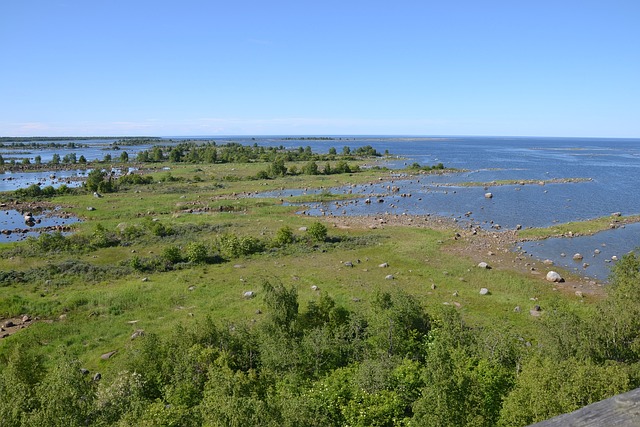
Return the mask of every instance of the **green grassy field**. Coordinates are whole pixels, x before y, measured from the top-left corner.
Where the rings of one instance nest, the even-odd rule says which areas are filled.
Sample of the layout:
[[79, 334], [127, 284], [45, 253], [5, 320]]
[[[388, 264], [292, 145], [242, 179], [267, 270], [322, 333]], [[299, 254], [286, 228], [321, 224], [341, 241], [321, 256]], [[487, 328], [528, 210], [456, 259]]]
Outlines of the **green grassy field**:
[[[50, 347], [63, 345], [82, 359], [89, 366], [101, 363], [98, 355], [116, 349], [124, 353], [130, 335], [137, 329], [165, 334], [180, 324], [188, 324], [207, 316], [234, 322], [250, 320], [260, 321], [261, 298], [242, 299], [243, 291], [255, 291], [259, 297], [262, 281], [278, 282], [297, 288], [302, 307], [319, 296], [310, 287], [314, 285], [344, 306], [367, 306], [375, 292], [401, 289], [415, 296], [428, 308], [449, 304], [456, 306], [465, 319], [472, 324], [503, 322], [516, 326], [526, 333], [537, 320], [525, 313], [513, 313], [514, 306], [529, 307], [534, 296], [542, 306], [559, 297], [545, 283], [507, 271], [477, 269], [473, 261], [446, 254], [442, 247], [456, 244], [450, 232], [408, 227], [389, 227], [377, 229], [328, 229], [328, 243], [310, 242], [301, 229], [323, 219], [297, 216], [294, 208], [282, 206], [279, 200], [239, 197], [244, 193], [285, 188], [315, 188], [373, 181], [388, 174], [381, 170], [331, 176], [298, 176], [259, 181], [250, 179], [262, 166], [258, 164], [205, 166], [171, 166], [169, 173], [157, 167], [156, 182], [95, 198], [89, 194], [58, 197], [55, 201], [84, 220], [76, 226], [78, 235], [94, 236], [98, 224], [110, 235], [126, 229], [143, 229], [151, 224], [159, 224], [176, 232], [162, 237], [144, 233], [123, 245], [42, 253], [18, 250], [29, 243], [8, 244], [0, 261], [2, 271], [31, 272], [28, 283], [4, 283], [0, 315], [5, 318], [26, 314], [46, 320], [3, 340], [0, 351], [5, 351], [18, 341], [34, 341]], [[207, 264], [183, 263], [173, 271], [137, 271], [129, 267], [133, 258], [148, 259], [160, 256], [165, 248], [176, 245], [182, 251], [192, 242], [200, 242], [213, 252], [221, 235], [231, 234], [269, 241], [285, 226], [292, 230], [298, 242]], [[52, 272], [48, 266], [69, 263], [83, 263], [78, 273]], [[330, 195], [295, 197], [299, 201], [326, 200]], [[103, 269], [94, 280], [87, 266]], [[491, 295], [480, 296], [479, 289], [490, 288]], [[589, 309], [583, 304], [571, 302], [580, 310]], [[199, 213], [188, 213], [189, 209], [204, 209]], [[388, 263], [389, 268], [379, 268], [381, 263]], [[167, 173], [177, 180], [166, 180]]]

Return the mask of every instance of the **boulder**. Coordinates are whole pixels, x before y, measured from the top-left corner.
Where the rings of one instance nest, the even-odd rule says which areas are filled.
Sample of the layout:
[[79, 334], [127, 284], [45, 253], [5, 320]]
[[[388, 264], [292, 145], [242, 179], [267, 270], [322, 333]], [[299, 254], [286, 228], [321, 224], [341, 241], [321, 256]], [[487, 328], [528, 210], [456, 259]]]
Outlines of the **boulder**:
[[578, 253], [577, 253], [573, 255], [573, 260], [582, 260], [583, 258], [582, 254]]
[[484, 197], [488, 199], [491, 199], [493, 196], [494, 195], [490, 192], [486, 192], [488, 193], [485, 193]]
[[106, 360], [110, 359], [117, 351], [111, 351], [102, 355], [101, 354], [101, 359]]
[[549, 271], [546, 276], [546, 280], [552, 282], [563, 282], [564, 280], [559, 273], [558, 273], [554, 271]]

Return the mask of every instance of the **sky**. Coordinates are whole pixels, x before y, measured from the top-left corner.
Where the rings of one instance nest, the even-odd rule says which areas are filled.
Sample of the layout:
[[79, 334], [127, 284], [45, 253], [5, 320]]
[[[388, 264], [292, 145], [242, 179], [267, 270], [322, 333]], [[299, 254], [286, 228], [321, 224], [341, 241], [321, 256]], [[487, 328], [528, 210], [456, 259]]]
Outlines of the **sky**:
[[640, 1], [636, 0], [438, 0], [245, 1], [165, 0], [5, 0], [0, 2], [0, 136], [57, 136], [334, 135], [457, 135], [619, 137], [640, 138]]

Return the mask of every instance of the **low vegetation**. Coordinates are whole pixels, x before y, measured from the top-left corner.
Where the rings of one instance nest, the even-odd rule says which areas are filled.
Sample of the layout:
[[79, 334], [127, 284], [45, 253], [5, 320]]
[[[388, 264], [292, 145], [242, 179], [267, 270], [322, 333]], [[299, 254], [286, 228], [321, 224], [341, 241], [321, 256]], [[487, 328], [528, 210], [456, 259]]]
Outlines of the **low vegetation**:
[[[565, 296], [543, 281], [498, 268], [478, 269], [473, 262], [442, 250], [458, 243], [453, 232], [414, 227], [336, 228], [322, 218], [295, 215], [295, 208], [274, 199], [248, 197], [256, 192], [295, 188], [318, 189], [387, 178], [385, 170], [354, 167], [370, 160], [345, 149], [321, 160], [304, 148], [288, 160], [283, 150], [231, 147], [228, 161], [205, 162], [207, 153], [222, 156], [225, 150], [212, 144], [202, 147], [187, 143], [178, 157], [165, 149], [138, 174], [116, 178], [97, 168], [82, 188], [47, 193], [47, 200], [84, 218], [74, 234], [48, 233], [0, 248], [0, 317], [17, 321], [26, 315], [25, 328], [0, 340], [0, 396], [0, 418], [3, 426], [84, 425], [123, 426], [257, 425], [272, 426], [524, 426], [640, 386], [640, 257], [629, 253], [616, 264], [606, 298]], [[6, 193], [4, 199], [38, 200], [44, 195], [32, 192]], [[324, 174], [326, 161], [331, 171], [350, 167], [335, 174]], [[529, 315], [539, 305], [541, 317]], [[444, 168], [418, 166], [421, 171]], [[481, 296], [481, 287], [492, 291]]]

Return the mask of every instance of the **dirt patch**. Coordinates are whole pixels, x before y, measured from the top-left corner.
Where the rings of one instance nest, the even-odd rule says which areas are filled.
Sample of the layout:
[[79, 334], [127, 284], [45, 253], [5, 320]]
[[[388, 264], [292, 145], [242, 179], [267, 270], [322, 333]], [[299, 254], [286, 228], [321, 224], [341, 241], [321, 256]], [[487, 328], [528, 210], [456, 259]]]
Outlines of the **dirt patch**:
[[4, 319], [0, 320], [0, 340], [10, 336], [19, 331], [28, 327], [38, 320], [37, 318], [33, 319], [29, 315], [24, 315], [19, 317], [13, 318]]

